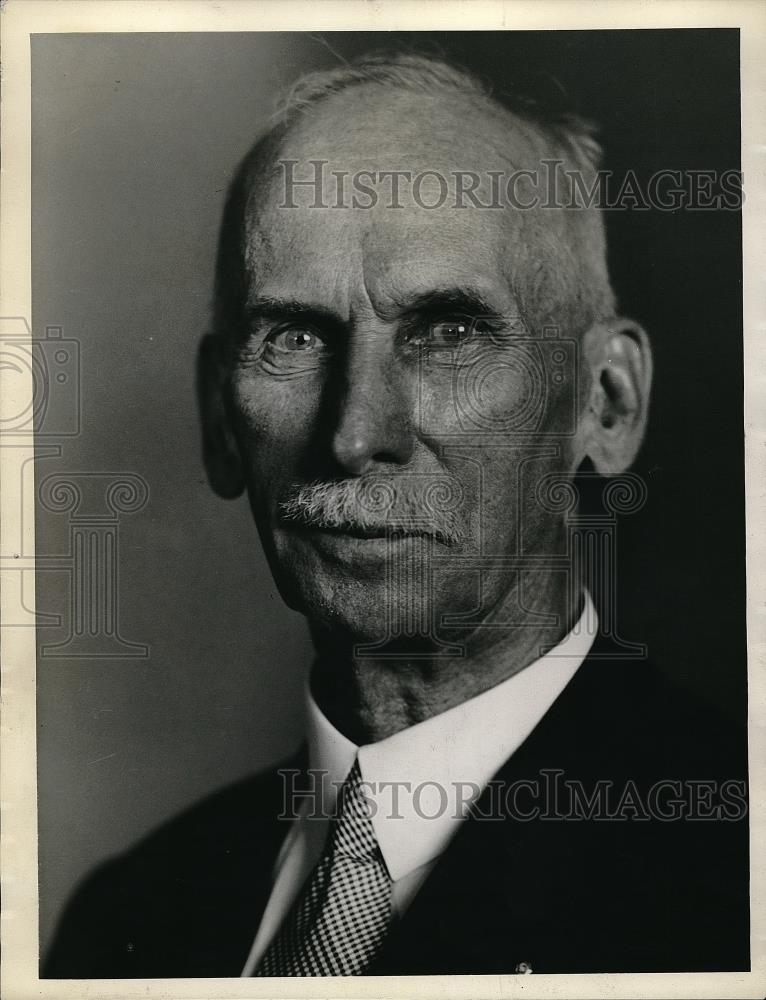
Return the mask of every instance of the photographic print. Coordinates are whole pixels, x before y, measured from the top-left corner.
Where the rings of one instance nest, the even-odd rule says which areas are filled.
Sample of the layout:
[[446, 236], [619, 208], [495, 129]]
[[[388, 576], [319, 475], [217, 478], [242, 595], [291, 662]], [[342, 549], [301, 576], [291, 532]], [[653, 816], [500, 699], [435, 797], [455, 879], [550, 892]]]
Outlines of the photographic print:
[[[177, 983], [231, 981], [231, 996], [314, 996], [345, 983], [370, 995], [404, 995], [483, 977], [545, 991], [549, 975], [662, 974], [681, 997], [689, 975], [720, 982], [722, 996], [760, 996], [750, 936], [756, 759], [748, 741], [748, 587], [745, 454], [746, 328], [743, 297], [743, 219], [751, 194], [743, 164], [743, 37], [738, 25], [535, 27], [487, 24], [377, 29], [260, 24], [255, 4], [246, 28], [175, 26], [168, 26], [36, 28], [29, 33], [30, 310], [3, 308], [3, 473], [18, 489], [19, 518], [3, 531], [4, 623], [35, 662], [37, 968], [40, 995], [127, 996], [146, 981]], [[109, 981], [108, 993], [89, 993], [89, 980]]]

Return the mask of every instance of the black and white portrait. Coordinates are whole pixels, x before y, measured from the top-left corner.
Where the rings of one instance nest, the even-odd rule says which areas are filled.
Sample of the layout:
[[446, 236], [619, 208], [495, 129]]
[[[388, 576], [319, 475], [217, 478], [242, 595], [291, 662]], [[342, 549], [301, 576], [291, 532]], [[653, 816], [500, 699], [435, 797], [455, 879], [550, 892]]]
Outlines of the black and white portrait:
[[31, 37], [31, 317], [3, 317], [3, 352], [27, 350], [34, 381], [35, 461], [17, 469], [34, 499], [36, 562], [16, 561], [7, 577], [22, 596], [33, 586], [37, 690], [37, 799], [41, 980], [486, 975], [747, 972], [751, 969], [743, 388], [742, 211], [748, 193], [740, 153], [740, 33], [736, 27], [611, 30], [264, 31], [251, 31], [38, 33]]

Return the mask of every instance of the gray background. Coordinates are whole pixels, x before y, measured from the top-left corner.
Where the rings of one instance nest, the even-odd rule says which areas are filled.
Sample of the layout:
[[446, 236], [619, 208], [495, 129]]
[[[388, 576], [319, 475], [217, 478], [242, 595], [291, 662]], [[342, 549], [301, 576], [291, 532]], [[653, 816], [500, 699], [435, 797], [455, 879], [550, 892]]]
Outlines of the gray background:
[[[207, 792], [274, 761], [294, 748], [301, 732], [301, 683], [311, 655], [302, 619], [285, 610], [272, 584], [244, 500], [226, 504], [210, 494], [200, 461], [193, 380], [195, 346], [208, 321], [218, 223], [228, 179], [273, 109], [274, 94], [303, 71], [336, 64], [331, 48], [348, 56], [387, 40], [356, 35], [38, 35], [33, 42], [33, 328], [39, 338], [53, 324], [82, 345], [82, 434], [66, 442], [62, 458], [40, 458], [37, 480], [57, 471], [136, 472], [150, 485], [150, 502], [120, 522], [120, 630], [125, 639], [149, 646], [147, 659], [86, 660], [38, 658], [40, 912], [43, 949], [70, 889], [90, 867]], [[621, 634], [644, 641], [664, 668], [736, 718], [745, 705], [739, 216], [648, 213], [609, 217], [611, 268], [626, 312], [644, 322], [653, 337], [657, 365], [652, 424], [636, 469], [649, 483], [650, 503], [621, 528]], [[524, 61], [555, 76], [602, 123], [609, 165], [648, 173], [661, 167], [737, 168], [739, 154], [737, 32], [655, 32], [432, 34], [447, 53], [503, 82]], [[38, 609], [65, 615], [69, 599], [65, 573], [40, 569], [37, 580]], [[38, 511], [37, 555], [66, 552], [68, 517]], [[41, 644], [65, 639], [64, 627], [39, 629]]]
[[[34, 40], [34, 332], [54, 323], [81, 343], [83, 434], [66, 443], [63, 458], [38, 463], [38, 478], [61, 469], [138, 473], [150, 484], [150, 503], [121, 522], [120, 628], [125, 639], [150, 646], [148, 660], [39, 660], [39, 759], [41, 942], [48, 940], [55, 917], [74, 883], [97, 859], [127, 846], [156, 823], [212, 789], [292, 750], [299, 735], [301, 667], [310, 657], [302, 620], [285, 609], [273, 586], [245, 502], [223, 503], [207, 488], [199, 452], [194, 380], [195, 346], [208, 321], [218, 224], [228, 177], [271, 111], [276, 88], [297, 73], [316, 46], [257, 37], [212, 44], [210, 38], [145, 35], [38, 38]], [[38, 524], [38, 554], [66, 549], [66, 517], [42, 514]], [[65, 606], [62, 573], [39, 573], [38, 605], [59, 613]], [[40, 638], [53, 643], [64, 635], [46, 628]]]

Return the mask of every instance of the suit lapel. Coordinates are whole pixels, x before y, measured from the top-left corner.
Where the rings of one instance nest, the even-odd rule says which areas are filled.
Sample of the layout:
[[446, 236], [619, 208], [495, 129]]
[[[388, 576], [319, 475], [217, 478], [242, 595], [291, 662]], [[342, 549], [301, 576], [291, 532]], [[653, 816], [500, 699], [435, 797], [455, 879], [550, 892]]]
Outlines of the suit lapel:
[[[634, 674], [637, 668], [588, 658], [532, 734], [494, 778], [421, 889], [401, 922], [393, 929], [374, 973], [511, 973], [524, 962], [537, 971], [575, 971], [593, 961], [590, 920], [593, 908], [584, 904], [604, 878], [603, 854], [609, 826], [556, 820], [554, 790], [560, 777], [576, 778], [589, 788], [604, 771], [605, 745], [614, 742], [606, 732], [615, 720], [625, 673]], [[551, 818], [517, 819], [533, 806], [530, 782], [537, 783], [536, 801]], [[612, 751], [609, 772], [624, 771]]]

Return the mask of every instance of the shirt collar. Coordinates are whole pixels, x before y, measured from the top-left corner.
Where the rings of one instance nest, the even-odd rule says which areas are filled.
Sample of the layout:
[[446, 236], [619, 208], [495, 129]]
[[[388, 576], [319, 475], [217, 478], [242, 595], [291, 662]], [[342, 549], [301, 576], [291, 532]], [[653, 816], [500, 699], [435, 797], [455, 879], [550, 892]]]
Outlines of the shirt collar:
[[359, 747], [340, 733], [323, 714], [308, 691], [308, 740], [310, 768], [322, 773], [324, 802], [332, 806], [337, 789], [358, 756], [366, 796], [373, 802], [372, 823], [390, 876], [394, 882], [436, 858], [445, 849], [469, 807], [504, 762], [519, 748], [561, 693], [588, 654], [597, 630], [597, 614], [587, 591], [580, 620], [562, 642], [522, 670], [484, 692], [448, 710], [379, 741]]

